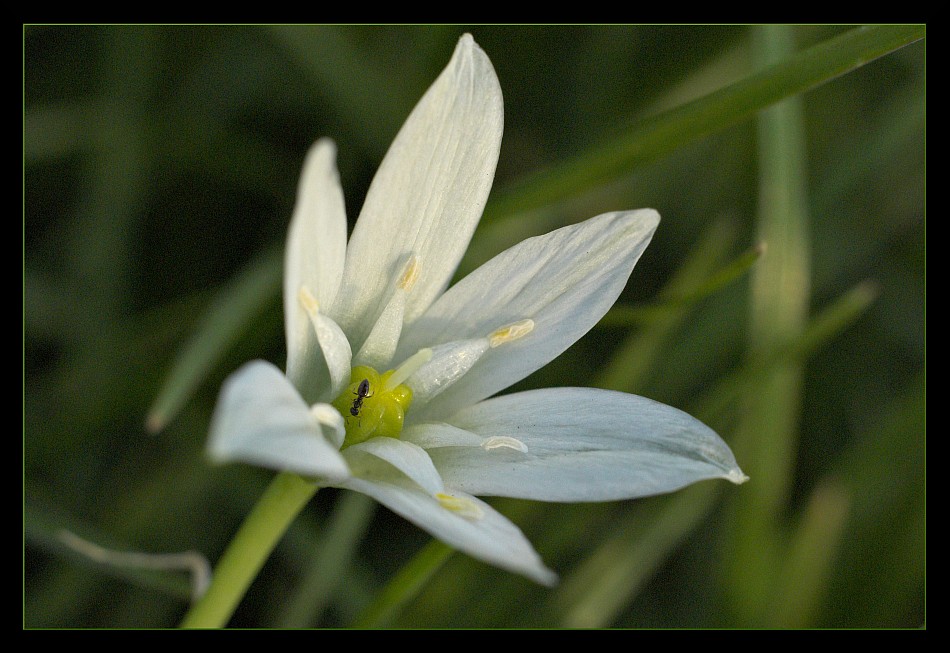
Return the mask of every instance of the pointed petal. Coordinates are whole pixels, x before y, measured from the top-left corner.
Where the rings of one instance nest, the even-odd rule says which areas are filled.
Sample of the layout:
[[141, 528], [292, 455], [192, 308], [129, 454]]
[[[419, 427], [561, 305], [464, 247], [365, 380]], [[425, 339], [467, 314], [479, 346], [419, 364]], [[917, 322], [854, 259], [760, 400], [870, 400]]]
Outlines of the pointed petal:
[[342, 289], [333, 312], [356, 348], [363, 342], [382, 308], [385, 290], [400, 271], [401, 264], [410, 254], [418, 257], [419, 277], [406, 301], [406, 322], [421, 314], [448, 283], [463, 254], [484, 208], [497, 164], [503, 124], [503, 110], [500, 86], [488, 57], [467, 33], [460, 39], [450, 63], [419, 102], [396, 137], [372, 183], [348, 247]]
[[[483, 438], [515, 438], [526, 446], [525, 453], [514, 447], [459, 446], [466, 441], [450, 430], [439, 427], [424, 436], [414, 435], [416, 442], [423, 442], [447, 486], [456, 487], [470, 493], [564, 502], [620, 500], [669, 492], [701, 480], [723, 478], [738, 484], [746, 480], [728, 446], [712, 430], [688, 414], [645, 398], [611, 391], [582, 388], [557, 388], [516, 393], [488, 400], [461, 412], [450, 420], [452, 425]], [[428, 425], [419, 425], [412, 430], [425, 430]]]
[[434, 495], [444, 490], [442, 480], [424, 449], [414, 444], [390, 437], [376, 437], [349, 447], [343, 453], [344, 457], [349, 463], [354, 475], [366, 478], [378, 476], [377, 468], [378, 462], [365, 460], [368, 455], [391, 465], [403, 473], [430, 494]]
[[283, 471], [292, 471], [302, 475], [328, 481], [341, 481], [349, 476], [348, 467], [338, 451], [324, 439], [319, 422], [286, 377], [273, 365], [264, 361], [253, 361], [246, 364], [226, 380], [222, 388], [210, 428], [209, 453], [214, 460], [220, 462], [237, 461]]
[[395, 358], [423, 345], [431, 347], [457, 339], [483, 337], [506, 324], [533, 320], [533, 328], [525, 335], [490, 349], [466, 375], [412, 416], [414, 421], [441, 419], [506, 388], [551, 361], [593, 327], [616, 300], [659, 223], [659, 216], [654, 210], [609, 213], [522, 242], [490, 260], [447, 291], [420, 319], [407, 328]]
[[404, 316], [407, 291], [397, 288], [394, 292], [379, 316], [374, 326], [354, 359], [354, 365], [364, 365], [377, 369], [383, 369], [390, 365], [400, 337], [404, 322]]
[[441, 345], [432, 349], [433, 354], [431, 359], [405, 381], [413, 391], [413, 405], [418, 410], [465, 375], [489, 348], [489, 342], [487, 338], [471, 340], [455, 341]]
[[305, 380], [310, 370], [318, 365], [321, 354], [306, 312], [297, 299], [301, 287], [308, 287], [321, 306], [329, 307], [337, 294], [342, 276], [346, 243], [346, 220], [343, 196], [335, 163], [336, 149], [332, 141], [323, 138], [313, 146], [307, 155], [298, 190], [297, 201], [289, 228], [284, 267], [284, 301], [288, 375], [300, 388], [307, 384]]
[[557, 577], [543, 562], [518, 527], [487, 504], [462, 492], [452, 491], [451, 498], [471, 508], [469, 512], [446, 508], [447, 500], [440, 501], [406, 479], [394, 478], [368, 480], [359, 478], [353, 478], [339, 485], [368, 495], [449, 545], [474, 557], [512, 572], [523, 575], [541, 584], [550, 586], [556, 583]]

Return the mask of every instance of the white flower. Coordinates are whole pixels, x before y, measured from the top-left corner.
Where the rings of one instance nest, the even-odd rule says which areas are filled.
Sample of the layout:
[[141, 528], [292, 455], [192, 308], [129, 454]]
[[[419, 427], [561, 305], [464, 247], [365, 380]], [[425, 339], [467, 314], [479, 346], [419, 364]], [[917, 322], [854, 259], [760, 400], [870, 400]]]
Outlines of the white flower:
[[556, 388], [491, 397], [548, 363], [594, 326], [617, 298], [659, 222], [658, 214], [650, 209], [608, 213], [513, 246], [446, 291], [486, 203], [498, 158], [503, 124], [502, 94], [490, 60], [468, 34], [461, 38], [450, 63], [412, 112], [380, 166], [349, 242], [333, 143], [322, 139], [307, 156], [286, 250], [284, 294], [288, 355], [286, 375], [266, 361], [249, 362], [225, 382], [212, 423], [209, 449], [216, 460], [237, 460], [305, 475], [322, 485], [352, 489], [367, 494], [459, 550], [547, 585], [557, 580], [517, 527], [474, 495], [493, 495], [566, 502], [618, 500], [672, 491], [702, 479], [746, 480], [728, 447], [712, 430], [683, 412], [638, 396], [585, 388]]

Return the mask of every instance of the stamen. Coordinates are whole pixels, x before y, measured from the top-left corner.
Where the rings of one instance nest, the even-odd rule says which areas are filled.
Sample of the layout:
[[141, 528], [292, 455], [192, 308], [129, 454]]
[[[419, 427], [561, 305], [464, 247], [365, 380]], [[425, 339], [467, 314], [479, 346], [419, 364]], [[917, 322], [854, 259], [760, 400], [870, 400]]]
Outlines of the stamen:
[[484, 516], [484, 512], [482, 508], [472, 501], [468, 499], [439, 492], [435, 496], [441, 506], [469, 520], [481, 520]]
[[401, 289], [407, 292], [411, 290], [418, 278], [420, 267], [418, 257], [412, 254], [407, 262], [402, 275], [397, 285]]
[[413, 388], [414, 400], [418, 406], [422, 406], [449, 387], [468, 372], [489, 348], [488, 338], [457, 341], [434, 347], [432, 360], [411, 377], [409, 385]]
[[298, 300], [313, 320], [315, 315], [319, 314], [319, 304], [307, 286], [301, 286], [298, 292]]
[[426, 348], [420, 350], [400, 365], [386, 381], [383, 388], [384, 393], [390, 391], [400, 385], [416, 371], [432, 358], [433, 352], [430, 348]]
[[417, 407], [423, 406], [451, 386], [467, 373], [488, 350], [518, 339], [533, 331], [535, 323], [532, 319], [523, 319], [495, 330], [485, 337], [476, 339], [455, 341], [436, 346], [433, 361], [413, 377], [410, 384], [413, 389], [414, 397]]
[[505, 436], [493, 436], [486, 439], [481, 443], [481, 447], [487, 451], [499, 448], [507, 448], [517, 450], [523, 453], [527, 453], [528, 449], [526, 445], [521, 441], [511, 437]]
[[495, 348], [501, 345], [521, 338], [533, 331], [535, 323], [531, 318], [518, 321], [495, 330], [488, 336], [490, 347]]

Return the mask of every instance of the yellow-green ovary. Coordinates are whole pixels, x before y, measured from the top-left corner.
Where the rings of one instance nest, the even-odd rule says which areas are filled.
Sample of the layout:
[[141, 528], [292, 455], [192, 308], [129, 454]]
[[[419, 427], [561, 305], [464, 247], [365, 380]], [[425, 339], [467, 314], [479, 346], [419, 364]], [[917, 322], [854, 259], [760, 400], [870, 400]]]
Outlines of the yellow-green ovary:
[[[394, 370], [380, 374], [374, 369], [367, 366], [357, 366], [352, 369], [350, 383], [332, 404], [344, 418], [346, 433], [342, 448], [365, 441], [370, 438], [382, 436], [398, 438], [402, 430], [405, 414], [412, 402], [412, 391], [407, 385], [400, 385], [385, 391], [383, 389]], [[368, 382], [368, 388], [360, 401], [359, 387], [364, 380]]]

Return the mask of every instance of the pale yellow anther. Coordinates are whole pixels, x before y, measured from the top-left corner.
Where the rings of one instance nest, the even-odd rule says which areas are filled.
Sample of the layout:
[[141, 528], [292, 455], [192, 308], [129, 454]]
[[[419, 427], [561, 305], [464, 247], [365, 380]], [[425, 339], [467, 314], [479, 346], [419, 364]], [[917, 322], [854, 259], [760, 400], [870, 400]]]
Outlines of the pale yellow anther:
[[405, 291], [410, 291], [417, 280], [420, 272], [419, 258], [413, 254], [407, 262], [402, 274], [398, 282], [397, 287]]
[[518, 339], [533, 331], [535, 323], [532, 319], [524, 319], [494, 330], [488, 337], [490, 347], [495, 348], [501, 345]]
[[316, 316], [319, 312], [319, 303], [308, 288], [305, 286], [301, 286], [298, 292], [298, 300], [310, 316]]
[[493, 436], [485, 439], [480, 446], [487, 451], [500, 448], [504, 448], [513, 449], [525, 453], [528, 451], [527, 446], [521, 441], [511, 437], [505, 436]]
[[482, 508], [472, 501], [468, 499], [439, 492], [434, 496], [439, 502], [442, 507], [463, 517], [470, 520], [478, 520], [484, 518], [484, 512]]

